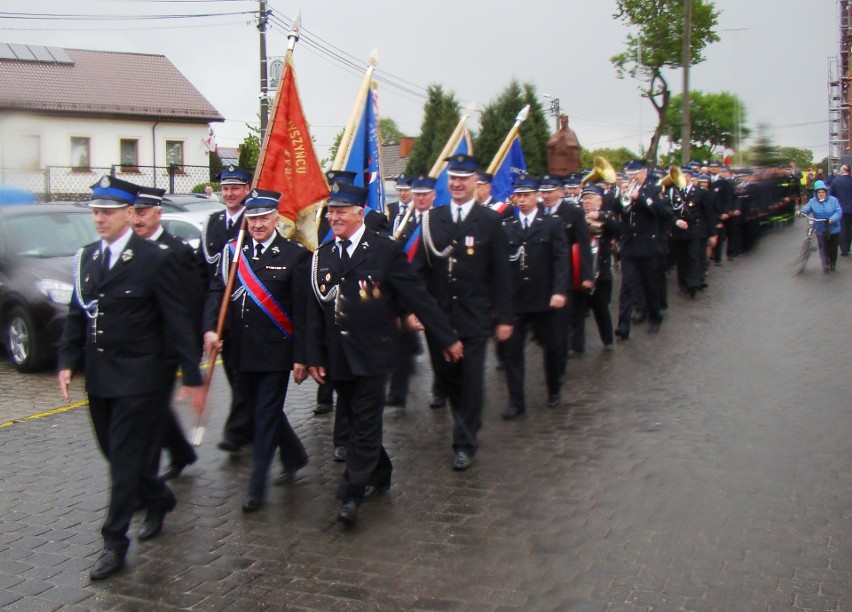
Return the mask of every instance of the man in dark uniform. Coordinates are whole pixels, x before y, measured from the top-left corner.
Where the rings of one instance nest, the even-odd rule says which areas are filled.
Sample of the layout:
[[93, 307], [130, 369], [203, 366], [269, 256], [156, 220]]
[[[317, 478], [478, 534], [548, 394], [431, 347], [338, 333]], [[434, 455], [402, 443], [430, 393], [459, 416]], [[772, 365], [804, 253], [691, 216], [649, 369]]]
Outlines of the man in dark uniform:
[[406, 260], [398, 242], [365, 228], [363, 219], [367, 190], [353, 185], [333, 183], [328, 201], [328, 217], [336, 238], [324, 244], [313, 255], [311, 282], [316, 299], [310, 301], [308, 314], [310, 334], [307, 344], [310, 373], [321, 385], [332, 380], [339, 397], [338, 410], [345, 409], [351, 429], [346, 456], [346, 467], [336, 495], [342, 502], [337, 519], [347, 525], [355, 524], [362, 501], [391, 486], [392, 464], [382, 444], [382, 419], [387, 375], [393, 365], [398, 316], [401, 306], [413, 311], [436, 343], [444, 347], [446, 359], [457, 360], [462, 356], [462, 346], [435, 302]]
[[[181, 278], [182, 293], [186, 301], [186, 308], [193, 322], [191, 330], [195, 337], [196, 344], [201, 347], [201, 317], [206, 293], [207, 271], [191, 246], [182, 239], [167, 232], [161, 224], [163, 189], [138, 186], [134, 208], [135, 212], [132, 224], [136, 234], [142, 238], [156, 243], [163, 249], [169, 249], [174, 252]], [[161, 447], [169, 454], [169, 466], [161, 477], [166, 480], [178, 477], [185, 467], [196, 462], [197, 454], [185, 436], [173, 409], [170, 405], [166, 410]], [[169, 355], [172, 368], [172, 388], [176, 379], [178, 364], [177, 355]], [[159, 455], [157, 455], [157, 468], [159, 468]]]
[[512, 336], [505, 344], [506, 378], [510, 402], [501, 417], [508, 420], [525, 413], [526, 407], [524, 389], [526, 331], [531, 327], [535, 337], [543, 347], [545, 380], [549, 407], [557, 405], [560, 397], [563, 335], [559, 333], [559, 321], [555, 312], [566, 307], [569, 275], [569, 251], [566, 234], [559, 217], [543, 214], [538, 205], [539, 179], [523, 175], [516, 180], [514, 192], [518, 216], [502, 220], [502, 227], [507, 239], [512, 270], [514, 319]]
[[[235, 381], [254, 416], [253, 470], [248, 492], [242, 506], [244, 512], [254, 512], [265, 504], [268, 471], [277, 447], [283, 466], [282, 482], [292, 480], [297, 470], [307, 465], [308, 459], [304, 446], [290, 424], [283, 410], [291, 371], [298, 385], [308, 376], [305, 361], [305, 335], [309, 252], [299, 243], [285, 238], [277, 232], [279, 193], [254, 188], [244, 202], [249, 236], [242, 247], [228, 315], [231, 323], [230, 343], [237, 375]], [[236, 243], [229, 241], [222, 253], [221, 275], [210, 288], [204, 316], [204, 343], [208, 352], [219, 340], [215, 328], [230, 266], [234, 264]]]
[[714, 202], [715, 194], [711, 188], [711, 179], [709, 174], [703, 173], [698, 176], [699, 199], [702, 201], [700, 205], [702, 214], [699, 243], [699, 266], [700, 280], [699, 289], [702, 290], [707, 287], [706, 277], [709, 267], [708, 249], [715, 246], [717, 239], [716, 225], [717, 221]]
[[96, 229], [102, 240], [83, 247], [75, 258], [75, 286], [60, 344], [58, 356], [58, 382], [63, 399], [69, 402], [68, 389], [74, 371], [81, 365], [85, 352], [85, 374], [91, 419], [100, 448], [109, 461], [111, 485], [108, 513], [101, 531], [105, 548], [89, 574], [92, 580], [104, 579], [122, 569], [129, 544], [127, 531], [138, 499], [147, 507], [147, 515], [138, 533], [139, 540], [151, 539], [161, 532], [165, 514], [175, 508], [176, 497], [157, 475], [155, 457], [160, 453], [160, 436], [172, 386], [172, 367], [167, 355], [175, 355], [184, 374], [183, 382], [195, 407], [200, 409], [202, 376], [199, 369], [200, 349], [191, 332], [191, 322], [182, 297], [181, 277], [173, 253], [137, 236], [131, 228], [137, 186], [105, 175], [93, 188], [91, 206]]
[[730, 178], [730, 169], [725, 166], [719, 168], [716, 178], [712, 183], [714, 194], [714, 206], [717, 219], [716, 230], [717, 240], [713, 250], [712, 258], [716, 266], [722, 266], [723, 247], [729, 238], [728, 229], [731, 213], [734, 209], [736, 204], [736, 195], [734, 186]]
[[[396, 347], [397, 354], [394, 366], [390, 376], [386, 406], [405, 407], [416, 356], [422, 353], [422, 347], [418, 332], [405, 326], [402, 320], [400, 327], [400, 337]], [[405, 224], [397, 228], [395, 237], [399, 242], [408, 260], [412, 260], [419, 242], [421, 217], [434, 205], [436, 179], [425, 175], [420, 175], [411, 179], [410, 188], [413, 198], [412, 206], [414, 207]]]
[[704, 217], [705, 196], [698, 185], [697, 177], [692, 177], [692, 168], [686, 167], [681, 170], [688, 183], [681, 191], [676, 185], [670, 185], [662, 195], [672, 204], [674, 224], [671, 230], [671, 247], [675, 265], [678, 286], [680, 293], [694, 298], [701, 285], [699, 249]]
[[[603, 188], [597, 185], [586, 185], [581, 192], [581, 201], [589, 229], [590, 250], [593, 260], [594, 287], [592, 291], [583, 294], [582, 299], [585, 305], [585, 310], [592, 309], [604, 349], [609, 350], [613, 349], [613, 327], [609, 308], [612, 292], [612, 283], [611, 244], [618, 236], [619, 224], [615, 213], [607, 209], [606, 194]], [[581, 326], [585, 324], [585, 317], [580, 322]]]
[[493, 175], [487, 172], [480, 170], [477, 174], [477, 178], [475, 194], [476, 201], [482, 205], [488, 207], [496, 213], [502, 218], [511, 218], [514, 214], [513, 206], [509, 203], [495, 200], [492, 194], [492, 189]]
[[479, 158], [458, 153], [446, 159], [451, 204], [428, 211], [423, 220], [421, 244], [412, 263], [427, 283], [442, 310], [447, 312], [464, 345], [465, 358], [460, 363], [449, 363], [435, 359], [443, 347], [430, 344], [433, 367], [449, 398], [455, 421], [453, 431], [454, 469], [460, 471], [469, 470], [478, 447], [476, 437], [480, 428], [484, 390], [484, 363], [489, 336], [493, 334], [497, 342], [508, 340], [512, 332], [511, 276], [506, 239], [497, 214], [476, 202], [474, 196]]
[[412, 192], [411, 179], [404, 174], [400, 174], [395, 181], [395, 187], [399, 200], [387, 205], [388, 213], [388, 218], [391, 224], [391, 234], [395, 235], [403, 222], [410, 206], [412, 206]]
[[[552, 215], [561, 219], [566, 232], [570, 257], [568, 284], [568, 305], [556, 315], [560, 320], [560, 333], [565, 337], [562, 346], [562, 369], [567, 368], [567, 358], [570, 350], [577, 354], [582, 354], [585, 349], [584, 331], [581, 325], [581, 319], [585, 317], [583, 294], [592, 289], [594, 283], [588, 226], [582, 209], [579, 205], [580, 178], [577, 174], [564, 178], [551, 175], [543, 175], [540, 190], [543, 205], [542, 212], [546, 215]], [[566, 185], [573, 195], [566, 197], [564, 185]]]
[[[208, 266], [208, 289], [219, 274], [219, 265], [222, 251], [226, 243], [236, 238], [242, 225], [244, 209], [243, 203], [250, 190], [251, 173], [233, 165], [222, 171], [219, 178], [226, 211], [212, 213], [208, 221], [201, 240], [202, 249]], [[235, 454], [245, 445], [252, 442], [254, 418], [250, 409], [234, 384], [235, 370], [230, 349], [231, 343], [226, 341], [230, 330], [226, 323], [223, 334], [224, 345], [222, 354], [224, 367], [232, 395], [230, 409], [224, 428], [222, 440], [218, 444], [218, 449]]]
[[660, 220], [672, 217], [672, 208], [661, 196], [657, 180], [649, 174], [643, 160], [633, 160], [624, 168], [631, 181], [628, 194], [624, 194], [628, 204], [622, 206], [622, 224], [619, 248], [621, 259], [622, 282], [619, 299], [619, 318], [615, 335], [623, 340], [629, 337], [634, 295], [641, 293], [644, 297], [649, 321], [649, 332], [654, 333], [658, 331], [662, 321], [657, 267], [659, 254], [658, 235], [660, 231]]

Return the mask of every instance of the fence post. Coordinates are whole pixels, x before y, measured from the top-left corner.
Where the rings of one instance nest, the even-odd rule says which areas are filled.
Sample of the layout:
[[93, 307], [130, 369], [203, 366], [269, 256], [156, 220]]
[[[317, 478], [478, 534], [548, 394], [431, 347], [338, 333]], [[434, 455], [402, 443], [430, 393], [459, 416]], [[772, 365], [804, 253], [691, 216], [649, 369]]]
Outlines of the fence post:
[[175, 174], [176, 164], [169, 164], [168, 170], [169, 174], [169, 193], [174, 195], [175, 191]]
[[51, 167], [46, 165], [44, 176], [44, 183], [45, 201], [48, 202], [52, 201], [51, 194]]

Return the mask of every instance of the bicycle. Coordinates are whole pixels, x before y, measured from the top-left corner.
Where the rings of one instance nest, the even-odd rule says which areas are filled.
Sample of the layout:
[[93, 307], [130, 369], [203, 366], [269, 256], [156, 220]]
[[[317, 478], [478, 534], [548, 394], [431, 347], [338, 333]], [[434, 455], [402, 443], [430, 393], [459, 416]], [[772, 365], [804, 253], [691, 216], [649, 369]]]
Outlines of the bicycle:
[[810, 215], [801, 214], [796, 212], [797, 216], [803, 217], [808, 220], [808, 226], [805, 237], [795, 264], [795, 274], [798, 275], [804, 271], [811, 252], [817, 250], [817, 247], [813, 245], [814, 228], [816, 222], [824, 222], [825, 220], [818, 219]]

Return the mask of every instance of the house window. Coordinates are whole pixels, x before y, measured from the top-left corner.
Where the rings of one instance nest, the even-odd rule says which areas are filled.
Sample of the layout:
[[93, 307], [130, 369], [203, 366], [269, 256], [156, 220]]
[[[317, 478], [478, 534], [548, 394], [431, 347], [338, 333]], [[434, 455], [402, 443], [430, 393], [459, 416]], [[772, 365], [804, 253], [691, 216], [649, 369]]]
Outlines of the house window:
[[138, 145], [139, 141], [136, 139], [120, 139], [120, 160], [122, 168], [122, 172], [138, 172]]
[[20, 162], [23, 169], [35, 170], [40, 168], [40, 136], [36, 135], [26, 135], [21, 137], [20, 156]]
[[71, 166], [75, 169], [88, 171], [90, 167], [90, 139], [86, 137], [71, 137]]
[[183, 166], [184, 162], [184, 145], [183, 141], [172, 141], [166, 140], [166, 162], [168, 166], [176, 165], [177, 166]]

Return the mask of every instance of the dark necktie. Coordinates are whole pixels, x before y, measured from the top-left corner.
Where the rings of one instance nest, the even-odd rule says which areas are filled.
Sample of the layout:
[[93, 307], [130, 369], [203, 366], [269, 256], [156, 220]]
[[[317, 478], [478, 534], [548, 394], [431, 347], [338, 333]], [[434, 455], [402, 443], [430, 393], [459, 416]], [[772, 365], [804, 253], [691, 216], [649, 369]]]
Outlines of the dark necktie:
[[461, 225], [462, 221], [462, 207], [458, 206], [457, 209], [456, 223]]
[[227, 231], [229, 232], [233, 229], [234, 225], [234, 223], [233, 219], [229, 218], [227, 224]]
[[340, 241], [341, 255], [341, 259], [342, 267], [347, 268], [350, 262], [350, 257], [348, 252], [348, 248], [351, 244], [351, 241], [347, 239]]
[[261, 244], [257, 244], [255, 248], [255, 255], [254, 260], [259, 260], [262, 254], [263, 250], [263, 245]]
[[528, 217], [524, 217], [523, 229], [526, 230], [530, 229], [529, 228], [529, 219]]
[[103, 254], [102, 269], [104, 274], [108, 272], [110, 268], [111, 251], [108, 246], [104, 249]]

